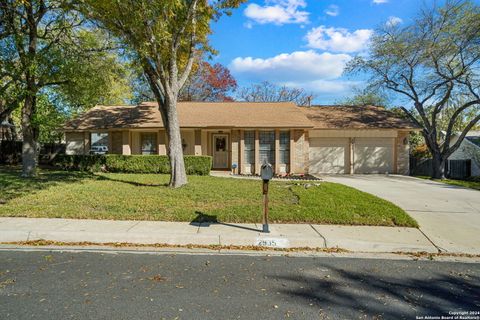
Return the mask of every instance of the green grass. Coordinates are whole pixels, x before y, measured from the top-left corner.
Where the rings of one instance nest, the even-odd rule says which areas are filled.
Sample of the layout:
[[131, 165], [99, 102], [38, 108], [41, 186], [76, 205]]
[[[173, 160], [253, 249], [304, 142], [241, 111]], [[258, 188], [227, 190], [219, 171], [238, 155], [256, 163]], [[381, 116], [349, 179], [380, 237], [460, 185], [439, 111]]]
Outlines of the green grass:
[[[203, 176], [188, 176], [189, 184], [179, 189], [171, 189], [167, 187], [168, 175], [145, 174], [90, 174], [43, 170], [36, 179], [21, 179], [17, 169], [0, 168], [0, 204], [0, 216], [103, 219], [132, 220], [193, 221], [200, 216], [223, 222], [260, 222], [262, 205], [261, 182], [257, 180], [249, 180]], [[374, 196], [340, 184], [321, 182], [319, 186], [305, 187], [303, 183], [274, 182], [270, 183], [270, 221], [278, 223], [313, 223], [359, 225], [409, 226], [417, 227], [417, 223], [401, 209], [389, 202]]]
[[480, 179], [476, 178], [476, 179], [465, 180], [447, 179], [442, 179], [444, 180], [438, 179], [431, 179], [430, 177], [424, 176], [416, 176], [419, 178], [426, 179], [430, 180], [458, 186], [471, 189], [480, 190]]

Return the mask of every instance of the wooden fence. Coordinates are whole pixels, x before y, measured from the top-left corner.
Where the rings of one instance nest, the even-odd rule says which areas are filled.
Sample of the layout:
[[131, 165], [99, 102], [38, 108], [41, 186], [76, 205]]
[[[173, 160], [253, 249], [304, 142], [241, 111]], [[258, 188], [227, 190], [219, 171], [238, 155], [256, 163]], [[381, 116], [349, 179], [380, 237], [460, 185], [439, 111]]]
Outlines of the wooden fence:
[[[445, 174], [447, 178], [458, 179], [465, 179], [471, 177], [471, 159], [466, 159], [464, 160], [447, 160], [445, 164]], [[432, 159], [418, 159], [411, 157], [410, 160], [410, 175], [417, 176], [430, 176], [432, 172]]]

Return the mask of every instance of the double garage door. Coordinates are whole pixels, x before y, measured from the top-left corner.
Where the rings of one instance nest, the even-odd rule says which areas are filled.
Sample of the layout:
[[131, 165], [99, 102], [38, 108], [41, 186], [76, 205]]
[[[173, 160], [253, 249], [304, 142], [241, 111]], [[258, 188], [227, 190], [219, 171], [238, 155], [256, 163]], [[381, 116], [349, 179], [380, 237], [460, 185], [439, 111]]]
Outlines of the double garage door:
[[[350, 172], [350, 151], [349, 138], [328, 138], [324, 137], [320, 138], [316, 137], [310, 139], [309, 162], [309, 172], [316, 174], [326, 173], [329, 174], [344, 174]], [[393, 172], [393, 156], [394, 138], [355, 138], [353, 149], [353, 161], [354, 173], [364, 174], [365, 173], [380, 173]]]

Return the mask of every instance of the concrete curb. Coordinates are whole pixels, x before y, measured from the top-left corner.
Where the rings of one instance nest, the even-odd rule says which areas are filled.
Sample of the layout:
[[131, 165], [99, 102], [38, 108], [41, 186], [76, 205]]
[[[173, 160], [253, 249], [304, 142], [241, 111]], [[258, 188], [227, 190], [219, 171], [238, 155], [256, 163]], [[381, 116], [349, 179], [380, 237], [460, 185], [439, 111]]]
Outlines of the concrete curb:
[[364, 252], [341, 252], [313, 251], [304, 250], [299, 251], [259, 250], [216, 249], [175, 247], [123, 247], [100, 245], [87, 245], [83, 246], [66, 244], [62, 245], [45, 245], [39, 246], [8, 244], [0, 244], [0, 252], [5, 251], [34, 252], [89, 253], [114, 254], [137, 254], [160, 255], [213, 255], [236, 256], [242, 255], [249, 256], [288, 257], [341, 258], [395, 260], [422, 261], [451, 262], [473, 263], [477, 264], [480, 263], [480, 256], [467, 256], [459, 255], [418, 253]]

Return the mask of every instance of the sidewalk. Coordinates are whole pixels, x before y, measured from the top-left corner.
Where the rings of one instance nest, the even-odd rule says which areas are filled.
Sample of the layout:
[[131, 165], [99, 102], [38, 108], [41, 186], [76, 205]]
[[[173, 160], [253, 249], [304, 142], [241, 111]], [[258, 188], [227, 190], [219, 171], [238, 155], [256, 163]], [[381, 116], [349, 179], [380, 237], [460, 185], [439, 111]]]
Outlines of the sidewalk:
[[42, 239], [62, 242], [123, 243], [146, 244], [187, 245], [262, 246], [281, 248], [339, 248], [355, 252], [422, 252], [437, 253], [438, 249], [417, 229], [413, 228], [354, 226], [345, 226], [302, 224], [270, 224], [270, 234], [261, 233], [262, 226], [257, 224], [221, 224], [177, 222], [85, 220], [65, 219], [23, 218], [0, 218], [0, 243], [38, 240]]

